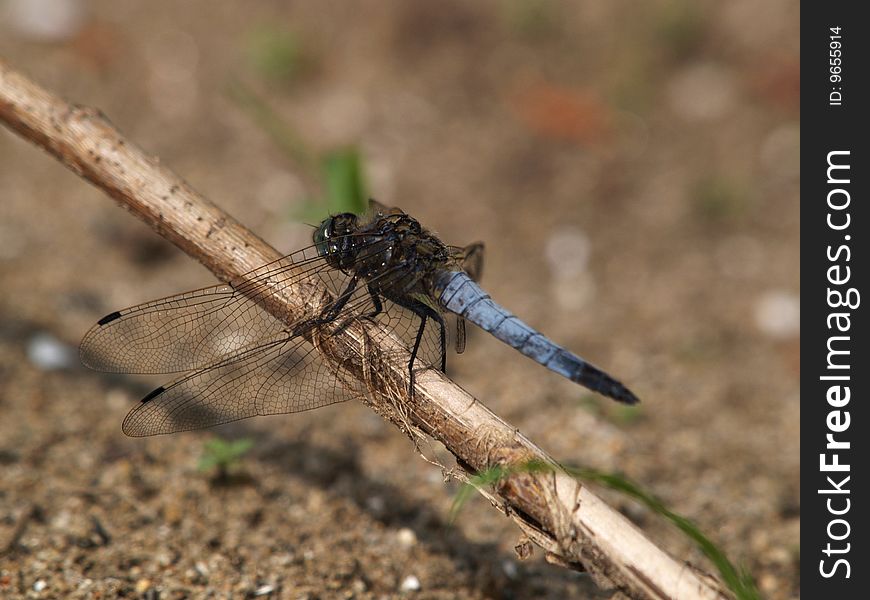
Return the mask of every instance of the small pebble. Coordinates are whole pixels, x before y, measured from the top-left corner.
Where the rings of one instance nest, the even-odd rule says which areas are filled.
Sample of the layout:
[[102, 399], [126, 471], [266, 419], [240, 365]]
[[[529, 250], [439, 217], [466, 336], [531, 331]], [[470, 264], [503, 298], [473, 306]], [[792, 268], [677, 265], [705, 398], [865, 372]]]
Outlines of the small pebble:
[[113, 388], [108, 391], [105, 396], [105, 400], [108, 408], [110, 408], [119, 412], [128, 407], [131, 403], [132, 399], [130, 394], [124, 390], [117, 388]]
[[545, 254], [551, 273], [553, 294], [560, 307], [569, 310], [581, 310], [594, 297], [595, 289], [594, 283], [588, 269], [591, 251], [591, 244], [587, 235], [579, 228], [572, 226], [564, 226], [554, 231], [548, 238]]
[[33, 590], [37, 592], [41, 592], [42, 591], [46, 588], [48, 584], [45, 580], [37, 580], [33, 585]]
[[762, 332], [774, 338], [781, 339], [786, 339], [798, 336], [800, 331], [800, 300], [798, 295], [782, 290], [774, 290], [766, 293], [756, 302], [754, 313], [756, 325]]
[[84, 21], [84, 8], [81, 0], [6, 0], [5, 14], [12, 29], [31, 39], [49, 42], [66, 40], [72, 38], [80, 29]]
[[27, 355], [29, 360], [38, 368], [46, 371], [73, 367], [77, 361], [76, 354], [72, 348], [48, 333], [38, 333], [29, 340], [27, 346]]
[[151, 587], [151, 583], [149, 579], [143, 578], [137, 581], [135, 585], [135, 591], [139, 594], [143, 594]]
[[265, 584], [257, 588], [254, 593], [255, 596], [262, 596], [270, 594], [275, 590], [274, 586], [269, 584]]
[[416, 535], [414, 531], [408, 528], [401, 528], [397, 533], [397, 539], [400, 545], [407, 548], [412, 546], [416, 544], [417, 540]]
[[548, 238], [545, 250], [545, 254], [553, 276], [560, 278], [571, 279], [585, 272], [588, 266], [591, 250], [591, 245], [588, 237], [580, 228], [571, 226], [564, 226], [553, 232]]
[[400, 587], [401, 591], [406, 592], [416, 591], [420, 590], [421, 586], [419, 579], [413, 575], [409, 575], [402, 582]]
[[760, 589], [764, 592], [770, 594], [782, 588], [782, 584], [774, 575], [767, 573], [760, 578], [758, 584]]
[[368, 508], [375, 513], [378, 514], [383, 512], [385, 508], [385, 502], [383, 498], [379, 496], [374, 496], [367, 499], [366, 502]]

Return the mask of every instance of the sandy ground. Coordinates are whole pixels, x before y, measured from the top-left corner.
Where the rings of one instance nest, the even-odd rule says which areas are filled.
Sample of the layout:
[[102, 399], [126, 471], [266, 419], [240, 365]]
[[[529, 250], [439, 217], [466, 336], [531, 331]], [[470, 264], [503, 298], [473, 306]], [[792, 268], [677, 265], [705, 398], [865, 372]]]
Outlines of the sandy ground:
[[[700, 7], [680, 1], [588, 3], [506, 0], [475, 3], [335, 2], [94, 2], [47, 40], [7, 15], [0, 23], [0, 56], [74, 102], [100, 107], [120, 129], [276, 247], [291, 251], [305, 244], [310, 231], [293, 215], [317, 188], [227, 91], [240, 82], [267, 100], [312, 154], [358, 144], [372, 195], [408, 211], [451, 243], [487, 243], [485, 286], [494, 297], [554, 339], [620, 376], [644, 399], [639, 411], [627, 413], [546, 371], [482, 333], [470, 336], [467, 354], [450, 358], [453, 378], [559, 460], [625, 473], [697, 523], [736, 560], [749, 567], [767, 598], [799, 597], [799, 116], [798, 3], [740, 1]], [[118, 308], [208, 284], [211, 275], [53, 160], [4, 129], [0, 144], [0, 597], [57, 597], [518, 598], [610, 597], [583, 576], [514, 554], [520, 533], [481, 499], [470, 502], [451, 526], [448, 515], [457, 487], [415, 454], [409, 440], [360, 405], [347, 403], [304, 414], [255, 419], [213, 430], [140, 440], [123, 437], [118, 424], [141, 395], [169, 378], [108, 376], [83, 370], [71, 354], [84, 332], [101, 316]], [[206, 441], [217, 436], [255, 440], [229, 486], [196, 468]], [[704, 566], [703, 556], [662, 520], [626, 499], [604, 494], [676, 557]]]

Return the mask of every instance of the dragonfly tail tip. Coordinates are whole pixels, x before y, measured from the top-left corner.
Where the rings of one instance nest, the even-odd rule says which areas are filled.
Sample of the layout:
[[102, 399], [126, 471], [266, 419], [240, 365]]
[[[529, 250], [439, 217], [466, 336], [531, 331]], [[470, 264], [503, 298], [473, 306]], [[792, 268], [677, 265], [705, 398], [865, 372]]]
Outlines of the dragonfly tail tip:
[[618, 393], [611, 396], [616, 400], [627, 405], [636, 405], [640, 403], [640, 399], [630, 390], [622, 385], [622, 389]]

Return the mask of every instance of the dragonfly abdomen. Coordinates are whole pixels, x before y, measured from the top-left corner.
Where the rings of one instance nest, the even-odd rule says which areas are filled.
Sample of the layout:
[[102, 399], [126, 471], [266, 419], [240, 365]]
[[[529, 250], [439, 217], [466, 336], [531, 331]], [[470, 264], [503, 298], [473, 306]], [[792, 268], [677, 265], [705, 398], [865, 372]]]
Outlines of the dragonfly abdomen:
[[440, 300], [443, 307], [473, 323], [540, 364], [561, 375], [594, 391], [624, 403], [633, 404], [638, 402], [637, 397], [620, 382], [590, 363], [555, 343], [492, 300], [466, 273], [459, 271], [445, 272], [438, 282], [442, 290]]

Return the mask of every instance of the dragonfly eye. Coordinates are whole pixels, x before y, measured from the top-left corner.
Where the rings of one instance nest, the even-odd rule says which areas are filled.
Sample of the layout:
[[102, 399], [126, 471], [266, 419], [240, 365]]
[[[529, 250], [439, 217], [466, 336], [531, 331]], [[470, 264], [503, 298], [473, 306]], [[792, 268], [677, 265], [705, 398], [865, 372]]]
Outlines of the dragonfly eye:
[[349, 240], [342, 237], [354, 233], [358, 228], [358, 218], [351, 213], [343, 213], [329, 217], [323, 221], [313, 234], [313, 238], [318, 254], [322, 257], [326, 258], [328, 263], [337, 268], [341, 265], [349, 250]]
[[319, 255], [325, 257], [334, 249], [329, 248], [335, 244], [328, 244], [327, 241], [330, 237], [332, 226], [333, 217], [326, 218], [314, 232], [313, 237], [314, 244], [315, 244]]

